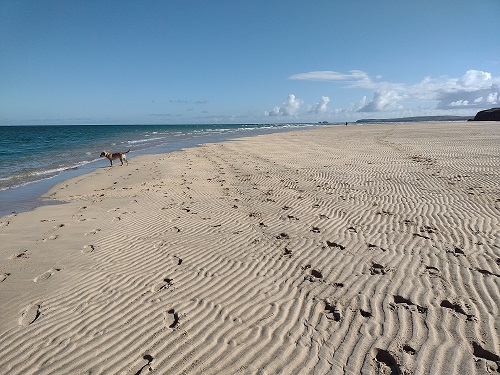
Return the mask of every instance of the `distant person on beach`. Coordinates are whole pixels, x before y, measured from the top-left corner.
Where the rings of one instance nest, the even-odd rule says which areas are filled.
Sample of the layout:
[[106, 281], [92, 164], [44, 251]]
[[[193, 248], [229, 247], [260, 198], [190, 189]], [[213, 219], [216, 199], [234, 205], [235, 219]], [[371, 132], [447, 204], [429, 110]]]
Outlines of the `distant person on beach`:
[[346, 127], [348, 124], [348, 122], [346, 122], [345, 125]]

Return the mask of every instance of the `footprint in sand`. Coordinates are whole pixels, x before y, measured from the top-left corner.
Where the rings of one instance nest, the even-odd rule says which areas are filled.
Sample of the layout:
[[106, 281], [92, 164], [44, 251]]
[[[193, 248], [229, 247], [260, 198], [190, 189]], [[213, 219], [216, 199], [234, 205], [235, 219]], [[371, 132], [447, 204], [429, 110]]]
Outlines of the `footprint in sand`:
[[436, 277], [440, 276], [440, 270], [438, 268], [430, 266], [426, 266], [426, 267], [425, 271], [432, 277]]
[[345, 250], [346, 248], [346, 247], [342, 245], [332, 241], [328, 241], [327, 239], [326, 243], [329, 248], [337, 248], [341, 250]]
[[[402, 372], [399, 365], [393, 355], [388, 351], [382, 349], [376, 348], [374, 349], [375, 353], [375, 361], [378, 362], [379, 366], [384, 365], [388, 367], [390, 371], [391, 374], [402, 374]], [[385, 371], [379, 368], [380, 372], [386, 373]]]
[[500, 373], [500, 356], [483, 348], [476, 341], [472, 342], [473, 350], [473, 354], [475, 357], [484, 359], [496, 363], [496, 371]]
[[27, 259], [28, 257], [27, 250], [23, 250], [23, 251], [16, 253], [10, 256], [9, 259], [13, 260], [18, 259]]
[[323, 280], [323, 276], [321, 272], [321, 271], [314, 269], [311, 268], [311, 265], [307, 265], [302, 267], [303, 270], [306, 271], [306, 275], [304, 276], [304, 280], [311, 282], [315, 282], [317, 281], [322, 282]]
[[380, 264], [374, 262], [370, 268], [370, 274], [373, 275], [384, 275], [386, 274], [386, 270], [384, 266]]
[[440, 304], [440, 306], [449, 309], [465, 316], [466, 316], [468, 321], [470, 321], [474, 320], [475, 316], [472, 314], [467, 314], [467, 312], [463, 309], [461, 305], [457, 303], [451, 303], [451, 302], [447, 300], [443, 300]]
[[457, 247], [456, 246], [453, 253], [456, 255], [454, 256], [463, 255], [465, 256], [465, 252], [461, 249]]
[[426, 233], [431, 234], [438, 232], [438, 229], [434, 227], [430, 226], [424, 226], [420, 228], [420, 232], [422, 233]]
[[173, 308], [164, 313], [164, 319], [165, 325], [169, 328], [173, 328], [178, 324], [179, 320], [178, 315]]
[[142, 359], [137, 360], [133, 365], [131, 365], [126, 373], [128, 375], [137, 375], [152, 371], [150, 364], [153, 360], [154, 359], [151, 355], [145, 354]]
[[418, 312], [424, 314], [422, 313], [426, 313], [428, 309], [425, 307], [420, 306], [415, 304], [410, 300], [398, 295], [394, 295], [393, 297], [396, 304], [401, 304], [407, 308], [411, 307], [409, 306], [414, 306], [416, 307]]
[[404, 344], [402, 348], [404, 352], [405, 352], [411, 355], [415, 355], [416, 354], [416, 350], [409, 345], [408, 344]]
[[310, 273], [311, 275], [312, 276], [318, 279], [322, 279], [323, 277], [322, 273], [318, 270], [314, 269], [312, 269]]
[[329, 320], [333, 320], [337, 322], [341, 320], [341, 314], [340, 310], [336, 304], [331, 304], [328, 301], [324, 300], [325, 308], [324, 314]]
[[181, 265], [181, 264], [183, 261], [180, 257], [176, 256], [172, 256], [171, 259], [172, 264], [175, 265]]
[[282, 257], [286, 257], [290, 258], [292, 255], [292, 251], [290, 250], [286, 247], [282, 250], [280, 257], [280, 258]]
[[58, 238], [58, 235], [52, 235], [48, 237], [43, 239], [43, 243], [44, 242], [55, 240]]
[[85, 236], [94, 235], [98, 233], [98, 232], [102, 230], [97, 228], [89, 232], [85, 233]]
[[1, 273], [0, 276], [0, 282], [3, 282], [9, 275], [10, 277], [10, 273]]
[[378, 249], [384, 252], [387, 250], [383, 248], [382, 248], [379, 246], [369, 243], [368, 244], [368, 248], [371, 250]]
[[59, 271], [62, 269], [58, 268], [52, 268], [32, 280], [35, 282], [40, 282], [48, 280], [54, 273]]
[[153, 285], [151, 289], [152, 294], [153, 293], [157, 293], [162, 290], [172, 285], [173, 281], [174, 280], [170, 278], [166, 278], [161, 282], [159, 282]]
[[39, 316], [40, 312], [39, 311], [40, 304], [34, 304], [29, 306], [28, 306], [22, 314], [19, 320], [19, 325], [23, 326], [27, 326], [34, 322]]
[[85, 245], [82, 250], [83, 255], [84, 254], [87, 254], [93, 252], [95, 250], [95, 246], [93, 245]]
[[276, 239], [280, 240], [281, 239], [290, 239], [289, 235], [283, 232], [276, 236]]

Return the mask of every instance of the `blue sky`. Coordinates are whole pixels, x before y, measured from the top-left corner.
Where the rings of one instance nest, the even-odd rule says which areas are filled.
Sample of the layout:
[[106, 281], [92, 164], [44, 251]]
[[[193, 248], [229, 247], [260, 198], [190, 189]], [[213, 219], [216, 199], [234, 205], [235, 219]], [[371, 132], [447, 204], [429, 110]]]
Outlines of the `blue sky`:
[[264, 123], [335, 121], [354, 121], [361, 118], [381, 118], [426, 115], [472, 115], [482, 108], [500, 107], [500, 0], [380, 0], [336, 1], [332, 0], [296, 1], [267, 0], [87, 1], [1, 0], [0, 5], [0, 125], [23, 124], [117, 124]]

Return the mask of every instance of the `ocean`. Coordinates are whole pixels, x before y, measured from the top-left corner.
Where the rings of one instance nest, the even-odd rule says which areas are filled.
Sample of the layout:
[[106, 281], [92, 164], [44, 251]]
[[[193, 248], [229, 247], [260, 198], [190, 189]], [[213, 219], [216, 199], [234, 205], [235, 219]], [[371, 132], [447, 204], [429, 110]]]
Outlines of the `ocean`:
[[0, 216], [14, 212], [20, 212], [32, 209], [43, 203], [37, 199], [55, 184], [69, 178], [88, 173], [96, 168], [108, 166], [110, 162], [105, 158], [99, 158], [100, 153], [104, 150], [112, 152], [132, 150], [127, 156], [129, 160], [135, 156], [143, 154], [157, 154], [171, 152], [209, 142], [218, 142], [235, 138], [321, 125], [274, 124], [260, 125], [228, 125], [210, 124], [208, 125], [71, 125], [37, 126], [0, 126]]

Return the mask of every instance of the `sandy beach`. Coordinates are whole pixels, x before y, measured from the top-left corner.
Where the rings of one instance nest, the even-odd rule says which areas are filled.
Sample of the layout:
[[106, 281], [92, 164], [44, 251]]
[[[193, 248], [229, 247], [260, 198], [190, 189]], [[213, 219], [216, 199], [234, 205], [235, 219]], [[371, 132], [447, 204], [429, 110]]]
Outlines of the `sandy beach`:
[[46, 199], [66, 202], [0, 218], [0, 374], [481, 374], [500, 372], [500, 167], [500, 123], [469, 122], [334, 126], [258, 136], [205, 145], [167, 154], [134, 157], [127, 166], [106, 167], [56, 185], [45, 195]]

